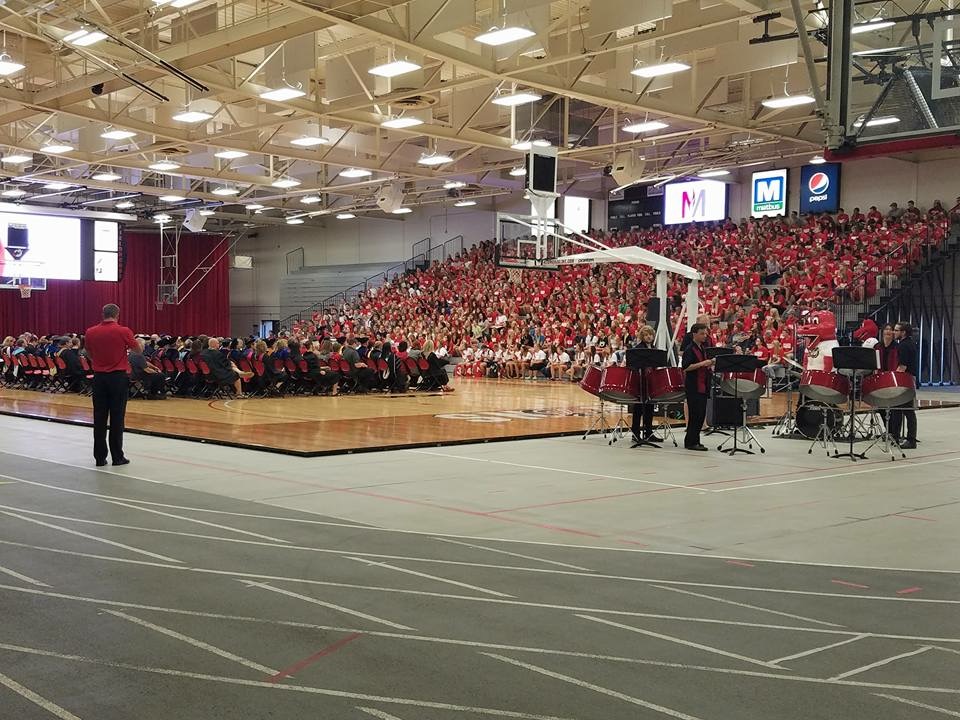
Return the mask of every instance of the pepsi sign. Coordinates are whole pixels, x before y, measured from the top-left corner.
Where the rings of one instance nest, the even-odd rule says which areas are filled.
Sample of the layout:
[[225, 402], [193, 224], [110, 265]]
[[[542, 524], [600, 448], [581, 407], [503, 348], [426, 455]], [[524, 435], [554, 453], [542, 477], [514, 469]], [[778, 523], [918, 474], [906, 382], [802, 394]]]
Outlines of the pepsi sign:
[[757, 217], [781, 216], [786, 214], [787, 204], [787, 169], [756, 172], [752, 174], [751, 193], [751, 217]]
[[668, 224], [724, 220], [727, 215], [727, 191], [725, 183], [711, 180], [696, 180], [698, 181], [671, 183], [664, 186], [664, 202], [663, 223]]
[[804, 166], [801, 170], [800, 187], [800, 212], [807, 213], [836, 212], [840, 205], [840, 164], [831, 163], [825, 164]]

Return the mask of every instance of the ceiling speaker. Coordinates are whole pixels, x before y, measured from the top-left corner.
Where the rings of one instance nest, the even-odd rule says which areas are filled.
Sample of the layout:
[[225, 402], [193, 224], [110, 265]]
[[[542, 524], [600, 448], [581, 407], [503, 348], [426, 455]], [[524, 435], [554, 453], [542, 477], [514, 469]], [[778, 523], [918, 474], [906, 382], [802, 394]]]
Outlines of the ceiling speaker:
[[399, 182], [391, 182], [380, 187], [377, 193], [376, 202], [377, 206], [386, 213], [391, 213], [403, 206], [403, 184]]
[[187, 210], [183, 225], [192, 232], [198, 232], [203, 229], [207, 219], [207, 217], [199, 214], [198, 210], [193, 209]]
[[633, 184], [640, 180], [643, 176], [645, 165], [645, 161], [642, 157], [638, 157], [631, 151], [616, 152], [611, 168], [610, 174], [614, 179], [619, 187]]

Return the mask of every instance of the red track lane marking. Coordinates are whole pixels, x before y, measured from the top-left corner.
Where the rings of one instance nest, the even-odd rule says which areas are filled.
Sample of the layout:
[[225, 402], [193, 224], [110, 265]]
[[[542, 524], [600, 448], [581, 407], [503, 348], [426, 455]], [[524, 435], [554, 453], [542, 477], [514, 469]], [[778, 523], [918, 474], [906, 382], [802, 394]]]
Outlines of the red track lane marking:
[[832, 579], [831, 582], [835, 584], [858, 589], [869, 589], [869, 586], [835, 579]]
[[638, 542], [620, 538], [617, 538], [618, 542], [629, 544], [636, 546], [643, 547], [648, 547], [648, 544]]
[[925, 521], [936, 522], [935, 519], [923, 516], [912, 515], [908, 514], [901, 513], [897, 513], [893, 517], [898, 517], [910, 519], [921, 520]]
[[582, 503], [608, 499], [612, 499], [673, 490], [680, 489], [675, 487], [664, 487], [650, 490], [634, 491], [629, 492], [596, 496], [544, 503], [509, 508], [492, 511], [485, 514], [492, 515], [513, 512], [524, 510], [558, 506], [562, 505]]
[[361, 633], [356, 633], [340, 640], [334, 643], [314, 654], [282, 670], [275, 675], [268, 678], [266, 682], [276, 683], [287, 677], [293, 676], [296, 673], [314, 663], [323, 657], [334, 653], [346, 645], [361, 637]]
[[903, 595], [910, 594], [921, 591], [923, 589], [920, 587], [911, 587], [900, 590], [895, 593], [898, 595]]
[[728, 564], [752, 568], [756, 566], [750, 563], [741, 561], [733, 560], [727, 560], [726, 563]]

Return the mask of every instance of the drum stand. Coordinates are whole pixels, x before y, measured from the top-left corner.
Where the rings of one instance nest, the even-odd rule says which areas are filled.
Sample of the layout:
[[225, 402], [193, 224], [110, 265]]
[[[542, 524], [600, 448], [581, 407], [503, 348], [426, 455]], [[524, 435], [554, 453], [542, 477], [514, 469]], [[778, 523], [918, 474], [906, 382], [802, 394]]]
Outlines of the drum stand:
[[607, 435], [609, 426], [604, 407], [604, 401], [601, 397], [599, 400], [599, 409], [594, 414], [594, 419], [583, 435], [581, 440], [586, 440], [591, 433], [602, 434], [605, 439]]
[[877, 355], [874, 350], [867, 348], [842, 346], [832, 349], [834, 371], [853, 371], [845, 374], [850, 374], [850, 386], [848, 406], [848, 422], [844, 424], [849, 446], [848, 452], [842, 453], [835, 452], [833, 458], [848, 457], [853, 461], [860, 459], [867, 459], [866, 453], [854, 453], [854, 444], [856, 440], [856, 419], [855, 400], [857, 391], [858, 381], [864, 373], [877, 369]]
[[817, 434], [808, 449], [808, 454], [812, 454], [814, 448], [819, 442], [825, 451], [827, 456], [831, 457], [830, 451], [827, 447], [828, 443], [833, 446], [834, 458], [838, 450], [833, 433], [829, 425], [827, 411], [823, 412], [823, 419]]
[[[665, 443], [669, 441], [673, 443], [674, 447], [678, 447], [678, 443], [676, 439], [676, 434], [672, 431], [672, 426], [668, 421], [669, 403], [663, 403], [661, 406], [663, 410], [662, 419], [660, 423], [654, 428], [654, 436], [658, 442]], [[656, 434], [662, 430], [664, 436], [660, 440]]]
[[787, 385], [786, 398], [787, 408], [785, 413], [777, 422], [772, 432], [772, 437], [788, 437], [797, 434], [796, 418], [793, 411], [792, 396], [792, 383]]
[[609, 446], [626, 437], [632, 436], [632, 429], [625, 419], [625, 410], [627, 405], [621, 403], [617, 403], [620, 409], [617, 421], [611, 431], [613, 436], [611, 440], [607, 441]]
[[[876, 444], [881, 444], [880, 450], [884, 453], [889, 454], [891, 461], [895, 461], [894, 447], [899, 453], [902, 459], [907, 457], [901, 448], [898, 442], [889, 432], [884, 422], [879, 418], [875, 409], [871, 409], [871, 427], [878, 427], [881, 431], [874, 439], [870, 446], [867, 447], [866, 452], [873, 448]], [[888, 408], [888, 418], [890, 411]]]
[[854, 453], [854, 444], [856, 440], [856, 422], [855, 399], [855, 378], [851, 378], [851, 387], [849, 397], [847, 413], [848, 413], [848, 421], [844, 423], [842, 432], [846, 432], [849, 444], [849, 448], [848, 452], [840, 453], [835, 450], [833, 458], [848, 457], [853, 461], [860, 459], [867, 459], [866, 453]]

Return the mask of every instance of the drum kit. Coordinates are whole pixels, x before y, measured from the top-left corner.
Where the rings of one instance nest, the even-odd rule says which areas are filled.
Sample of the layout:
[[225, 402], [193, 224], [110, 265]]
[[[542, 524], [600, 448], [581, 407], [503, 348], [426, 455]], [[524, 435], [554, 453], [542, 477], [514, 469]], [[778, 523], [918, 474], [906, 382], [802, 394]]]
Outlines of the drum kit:
[[[833, 350], [834, 371], [804, 370], [799, 377], [800, 403], [794, 416], [789, 391], [787, 399], [787, 411], [774, 430], [774, 436], [785, 437], [799, 435], [811, 441], [809, 454], [818, 443], [830, 458], [848, 457], [852, 460], [866, 459], [866, 453], [877, 444], [895, 460], [895, 450], [906, 457], [888, 431], [887, 422], [891, 412], [897, 412], [896, 408], [913, 402], [916, 396], [915, 379], [907, 373], [877, 370], [876, 353], [871, 348], [839, 347]], [[855, 442], [874, 441], [862, 452], [854, 452]], [[842, 454], [837, 448], [837, 441], [848, 443], [848, 451]], [[866, 410], [857, 411], [858, 404], [866, 406]]]

